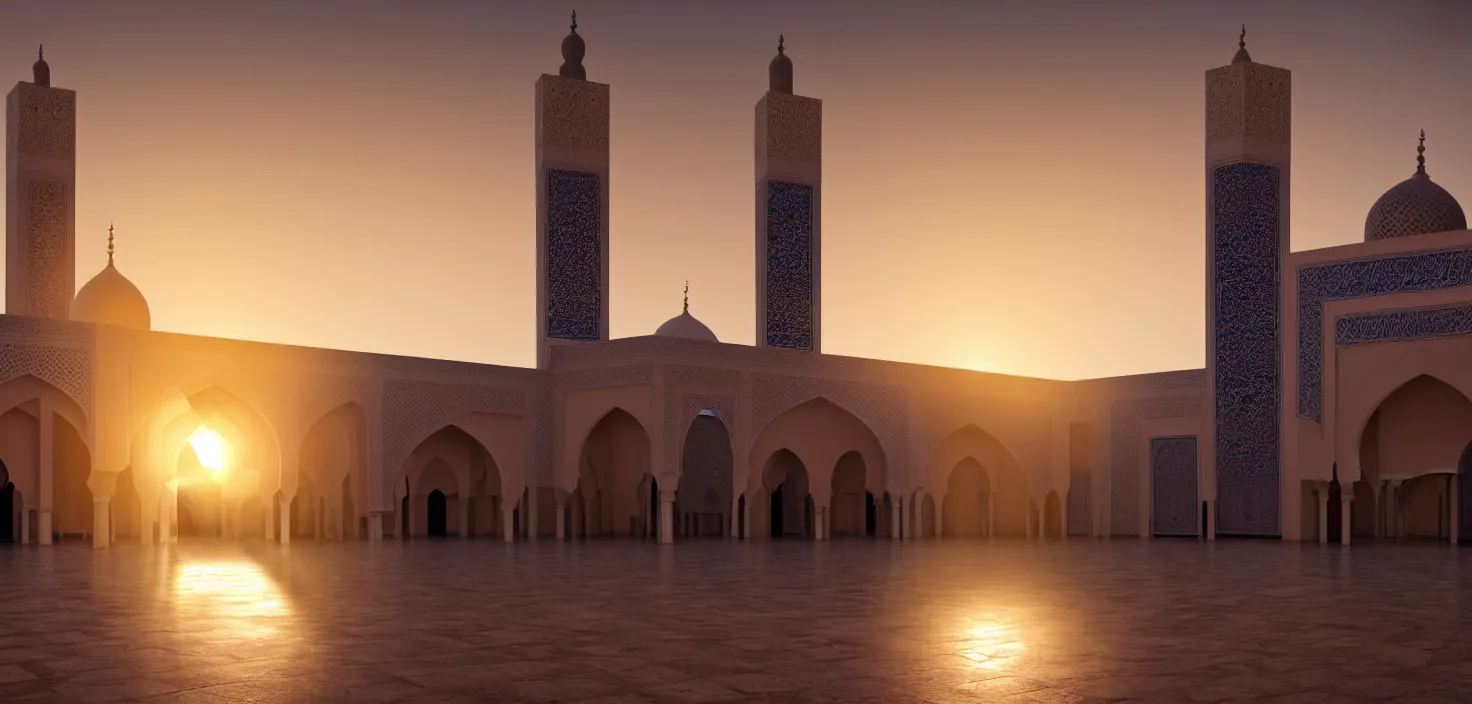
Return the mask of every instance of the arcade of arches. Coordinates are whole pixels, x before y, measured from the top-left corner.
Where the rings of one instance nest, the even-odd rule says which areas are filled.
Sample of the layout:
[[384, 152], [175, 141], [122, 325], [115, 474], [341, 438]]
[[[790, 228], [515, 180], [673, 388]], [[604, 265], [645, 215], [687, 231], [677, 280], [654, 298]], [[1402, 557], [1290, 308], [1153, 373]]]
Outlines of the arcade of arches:
[[1342, 479], [1339, 465], [1334, 466], [1334, 480], [1315, 486], [1317, 535], [1320, 542], [1435, 540], [1454, 543], [1472, 540], [1472, 483], [1465, 480], [1472, 467], [1472, 401], [1457, 389], [1430, 375], [1417, 376], [1390, 393], [1373, 411], [1359, 436], [1359, 477]]

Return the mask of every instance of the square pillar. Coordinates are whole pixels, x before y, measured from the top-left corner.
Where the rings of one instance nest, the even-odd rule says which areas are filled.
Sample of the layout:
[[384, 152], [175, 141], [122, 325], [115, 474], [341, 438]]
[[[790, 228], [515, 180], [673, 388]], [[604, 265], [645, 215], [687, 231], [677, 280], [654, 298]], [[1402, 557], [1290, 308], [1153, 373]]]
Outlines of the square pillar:
[[1346, 546], [1351, 545], [1352, 505], [1353, 497], [1352, 492], [1341, 492], [1341, 545]]
[[96, 501], [94, 505], [93, 527], [92, 536], [94, 549], [105, 549], [110, 547], [110, 501]]
[[1448, 521], [1450, 525], [1449, 536], [1449, 543], [1454, 546], [1458, 544], [1460, 523], [1459, 518], [1459, 498], [1460, 488], [1458, 484], [1459, 479], [1458, 475], [1453, 475], [1449, 482], [1448, 513]]
[[1205, 535], [1207, 541], [1214, 541], [1216, 536], [1216, 503], [1215, 499], [1207, 499]]
[[995, 499], [996, 495], [994, 491], [987, 494], [987, 520], [986, 533], [988, 538], [995, 537]]
[[470, 534], [473, 499], [468, 496], [464, 496], [457, 501], [460, 513], [459, 518], [459, 534], [461, 538], [468, 538], [472, 536]]
[[1316, 487], [1315, 491], [1318, 501], [1318, 541], [1322, 544], [1327, 544], [1328, 540], [1328, 512], [1329, 490], [1327, 485], [1321, 485]]
[[557, 508], [555, 532], [555, 538], [559, 543], [567, 539], [566, 532], [565, 522], [567, 518], [567, 512], [568, 508], [566, 502], [559, 500], [557, 504]]
[[537, 516], [538, 502], [537, 489], [534, 487], [528, 487], [526, 494], [527, 498], [527, 503], [526, 520], [527, 524], [526, 537], [528, 541], [535, 542], [538, 534], [538, 514]]
[[288, 545], [291, 541], [291, 504], [283, 496], [277, 500], [280, 507], [280, 521], [279, 542], [283, 545]]
[[508, 508], [503, 508], [501, 512], [502, 522], [502, 534], [503, 542], [508, 543], [514, 542], [515, 523], [514, 516], [514, 509]]
[[662, 544], [672, 544], [674, 540], [674, 506], [675, 496], [673, 492], [659, 491], [658, 541]]

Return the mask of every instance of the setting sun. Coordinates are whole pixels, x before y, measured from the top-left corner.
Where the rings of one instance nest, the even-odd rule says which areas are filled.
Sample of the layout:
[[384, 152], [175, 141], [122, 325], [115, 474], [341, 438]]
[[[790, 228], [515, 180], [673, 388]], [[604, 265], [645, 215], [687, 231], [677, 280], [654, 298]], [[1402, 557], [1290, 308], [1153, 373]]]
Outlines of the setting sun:
[[228, 445], [224, 438], [215, 430], [206, 428], [197, 432], [189, 439], [189, 443], [193, 449], [201, 465], [207, 469], [217, 474], [222, 473], [226, 466], [226, 456], [228, 449]]

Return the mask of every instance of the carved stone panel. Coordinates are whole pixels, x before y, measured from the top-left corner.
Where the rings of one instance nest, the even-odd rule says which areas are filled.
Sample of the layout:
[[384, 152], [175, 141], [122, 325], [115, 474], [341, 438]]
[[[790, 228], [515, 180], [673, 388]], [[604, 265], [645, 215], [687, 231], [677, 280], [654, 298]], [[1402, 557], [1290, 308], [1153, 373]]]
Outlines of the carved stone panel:
[[66, 319], [72, 293], [69, 289], [70, 279], [66, 270], [67, 261], [66, 240], [68, 213], [68, 193], [66, 184], [53, 180], [33, 180], [28, 183], [27, 194], [26, 289], [28, 315]]

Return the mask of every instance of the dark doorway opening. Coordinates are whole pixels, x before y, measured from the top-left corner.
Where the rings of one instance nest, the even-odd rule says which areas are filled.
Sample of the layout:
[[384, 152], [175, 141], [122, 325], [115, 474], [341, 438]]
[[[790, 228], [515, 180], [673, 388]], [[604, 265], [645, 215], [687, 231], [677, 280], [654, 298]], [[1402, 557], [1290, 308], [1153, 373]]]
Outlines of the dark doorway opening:
[[771, 493], [770, 510], [770, 525], [772, 538], [781, 538], [784, 534], [784, 507], [782, 486], [780, 486]]
[[401, 499], [400, 514], [400, 525], [399, 540], [406, 540], [410, 537], [409, 522], [409, 511], [410, 501], [407, 494]]
[[13, 483], [7, 482], [0, 491], [0, 522], [0, 542], [14, 542], [17, 538], [17, 522], [15, 518], [14, 497], [15, 491]]
[[865, 500], [865, 535], [869, 537], [873, 537], [877, 535], [877, 507], [874, 495], [871, 493], [866, 493]]
[[446, 516], [447, 512], [446, 497], [441, 490], [432, 490], [427, 499], [427, 534], [432, 537], [442, 537], [446, 535]]
[[646, 536], [656, 540], [658, 539], [659, 512], [659, 492], [657, 480], [651, 477], [650, 486], [650, 492], [648, 518], [646, 525]]
[[1329, 496], [1327, 510], [1327, 543], [1339, 543], [1342, 539], [1342, 518], [1341, 487], [1336, 475], [1329, 485]]

